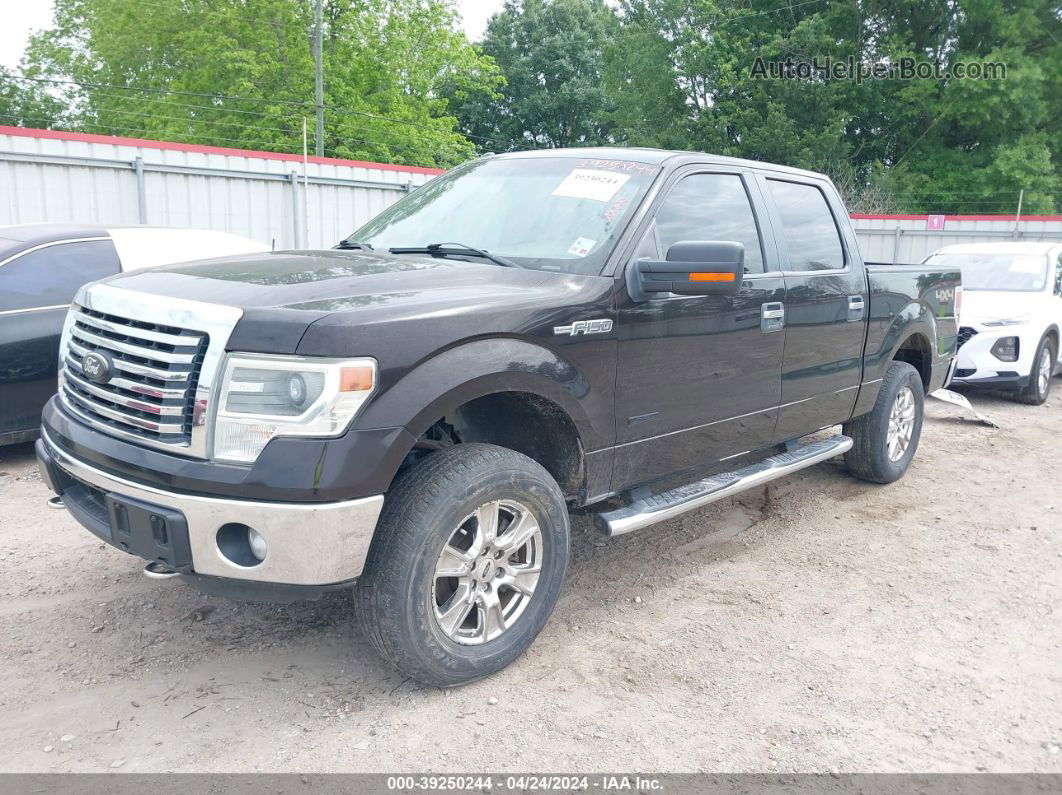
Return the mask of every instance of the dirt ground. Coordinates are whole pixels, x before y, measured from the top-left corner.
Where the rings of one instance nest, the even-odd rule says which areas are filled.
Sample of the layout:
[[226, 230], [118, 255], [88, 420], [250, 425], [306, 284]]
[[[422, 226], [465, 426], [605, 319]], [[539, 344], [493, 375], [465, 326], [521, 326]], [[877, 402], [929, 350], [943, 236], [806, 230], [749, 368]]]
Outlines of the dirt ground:
[[528, 654], [499, 675], [452, 692], [417, 686], [382, 663], [355, 632], [347, 595], [282, 607], [233, 603], [204, 596], [182, 584], [146, 580], [137, 561], [97, 541], [64, 512], [48, 510], [29, 444], [0, 450], [0, 659], [0, 742], [2, 771], [555, 771], [1062, 771], [1062, 378], [1047, 407], [1027, 407], [989, 396], [973, 401], [1003, 426], [997, 431], [960, 418], [960, 410], [931, 400], [919, 454], [904, 481], [884, 488], [851, 480], [837, 460], [733, 500], [611, 542], [596, 535], [587, 516], [574, 517], [573, 561], [565, 591], [551, 622]]

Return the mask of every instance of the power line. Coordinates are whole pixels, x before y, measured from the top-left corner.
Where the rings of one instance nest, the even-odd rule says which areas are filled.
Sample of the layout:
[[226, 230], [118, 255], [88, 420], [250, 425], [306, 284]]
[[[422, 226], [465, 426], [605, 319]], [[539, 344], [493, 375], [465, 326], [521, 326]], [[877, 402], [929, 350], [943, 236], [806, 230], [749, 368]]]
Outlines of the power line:
[[791, 11], [793, 8], [825, 2], [825, 0], [804, 0], [804, 2], [794, 3], [773, 9], [732, 17], [718, 24], [717, 28], [739, 20], [768, 15], [782, 11]]
[[[166, 99], [146, 97], [136, 97], [114, 93], [100, 93], [104, 99], [141, 103], [145, 102], [161, 105], [166, 108], [177, 110], [203, 110], [223, 114], [237, 114], [262, 118], [276, 118], [276, 114], [260, 111], [253, 111], [223, 106], [172, 102]], [[178, 117], [163, 116], [152, 114], [152, 118], [160, 118], [206, 124], [228, 125], [238, 123], [206, 119], [198, 116]], [[108, 108], [102, 111], [106, 113], [138, 114], [142, 112]], [[291, 110], [277, 113], [290, 113], [296, 119], [301, 119], [304, 114], [300, 114], [296, 108]], [[354, 129], [375, 130], [387, 133], [387, 129], [355, 126]], [[290, 132], [279, 128], [256, 127], [256, 129]], [[417, 136], [418, 140], [431, 141], [434, 139]], [[97, 107], [96, 112], [102, 110]]]
[[[119, 125], [112, 125], [89, 122], [80, 122], [73, 126], [109, 131], [114, 134], [137, 133], [147, 135], [159, 135], [160, 131]], [[261, 147], [261, 151], [276, 151], [272, 147], [276, 147], [278, 142], [270, 142], [232, 138], [211, 135], [210, 140], [237, 144], [242, 148], [253, 146]], [[54, 125], [72, 126], [60, 120], [34, 116], [22, 116], [7, 114], [0, 114], [0, 119], [25, 122], [25, 121], [40, 122], [49, 125], [48, 129], [60, 129]], [[370, 139], [344, 137], [334, 139], [342, 143], [357, 143], [374, 144], [386, 147], [394, 151], [400, 152], [405, 148], [391, 143]], [[200, 143], [204, 136], [198, 134], [166, 131], [166, 138], [190, 138], [197, 139], [188, 143]], [[342, 159], [345, 157], [333, 148], [325, 152]], [[293, 151], [287, 154], [299, 154]]]
[[[240, 122], [206, 118], [194, 115], [182, 116], [173, 116], [142, 110], [114, 108], [96, 108], [93, 113], [106, 115], [115, 114], [188, 123], [190, 125], [204, 125], [226, 127], [238, 126]], [[357, 140], [391, 147], [403, 145], [409, 139], [430, 143], [440, 143], [437, 139], [411, 133], [407, 133], [402, 138], [390, 142], [366, 138], [350, 138], [334, 134], [329, 136], [335, 140], [346, 141]], [[157, 99], [143, 98], [144, 100], [160, 104], [164, 107], [175, 110], [182, 110], [186, 108], [199, 108], [223, 114], [229, 112], [225, 109], [208, 106], [179, 104]], [[274, 131], [290, 135], [298, 135], [296, 127], [286, 128], [269, 127], [254, 125], [253, 129], [257, 131]], [[386, 134], [397, 134], [397, 132], [383, 128], [368, 127], [363, 125], [354, 124], [350, 127], [355, 131], [364, 130]], [[254, 111], [243, 111], [235, 110], [235, 112], [262, 118], [276, 118], [271, 114]], [[75, 119], [51, 119], [51, 123], [62, 123], [73, 124], [79, 121]], [[121, 99], [127, 99], [118, 95], [104, 95]], [[300, 121], [303, 116], [296, 116]], [[158, 134], [166, 134], [163, 130]]]
[[[165, 95], [186, 96], [224, 101], [252, 102], [303, 108], [315, 108], [315, 103], [276, 98], [272, 99], [185, 91], [138, 86], [124, 86], [115, 84], [95, 83], [47, 78], [37, 78], [24, 75], [7, 75], [12, 79], [46, 84], [75, 86], [79, 88], [105, 89], [129, 91], [138, 91]], [[331, 105], [325, 105], [324, 109], [334, 114], [366, 117], [389, 123], [398, 124], [438, 132], [437, 128], [419, 122], [389, 117], [365, 111], [359, 111], [341, 108]], [[480, 140], [488, 143], [509, 144], [513, 142], [467, 133], [457, 133], [465, 137]], [[812, 0], [818, 2], [822, 0]]]

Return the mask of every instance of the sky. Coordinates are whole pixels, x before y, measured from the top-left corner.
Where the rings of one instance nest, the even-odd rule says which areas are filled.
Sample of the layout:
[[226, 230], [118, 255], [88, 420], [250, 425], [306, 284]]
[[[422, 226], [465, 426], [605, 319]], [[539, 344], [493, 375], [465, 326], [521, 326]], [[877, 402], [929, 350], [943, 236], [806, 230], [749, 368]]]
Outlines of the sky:
[[[5, 5], [0, 26], [0, 65], [12, 69], [17, 67], [31, 32], [51, 26], [52, 0], [0, 0]], [[470, 39], [477, 40], [483, 35], [489, 17], [501, 9], [504, 0], [455, 0], [462, 15], [464, 28]]]

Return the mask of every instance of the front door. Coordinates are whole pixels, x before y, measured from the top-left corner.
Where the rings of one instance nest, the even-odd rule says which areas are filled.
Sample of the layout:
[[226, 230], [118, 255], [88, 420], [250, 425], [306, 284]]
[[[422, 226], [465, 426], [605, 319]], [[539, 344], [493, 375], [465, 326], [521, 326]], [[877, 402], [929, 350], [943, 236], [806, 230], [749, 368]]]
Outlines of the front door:
[[744, 245], [745, 278], [737, 296], [654, 295], [636, 302], [624, 291], [618, 306], [618, 368], [616, 398], [617, 445], [612, 490], [628, 489], [674, 473], [710, 466], [726, 458], [771, 444], [780, 392], [780, 371], [785, 335], [783, 324], [771, 318], [772, 309], [777, 313], [784, 298], [784, 281], [775, 268], [774, 240], [761, 234], [759, 221], [765, 211], [751, 174], [692, 168], [677, 175], [663, 193], [638, 251], [627, 266], [639, 257], [663, 258], [671, 245], [681, 241], [737, 241]]
[[831, 189], [824, 183], [787, 178], [760, 178], [778, 236], [779, 256], [785, 275], [785, 309], [786, 337], [781, 380], [781, 397], [775, 441], [784, 442], [850, 418], [853, 411], [861, 378], [869, 300], [865, 274], [857, 252], [843, 238], [834, 214], [844, 212]]

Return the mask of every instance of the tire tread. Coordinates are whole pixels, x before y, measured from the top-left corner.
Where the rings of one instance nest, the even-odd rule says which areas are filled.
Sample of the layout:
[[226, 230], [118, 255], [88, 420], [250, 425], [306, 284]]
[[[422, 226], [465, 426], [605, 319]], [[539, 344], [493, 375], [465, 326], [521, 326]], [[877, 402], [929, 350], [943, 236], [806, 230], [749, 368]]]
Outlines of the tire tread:
[[[918, 391], [922, 392], [921, 377], [913, 366], [905, 362], [894, 361], [887, 370], [873, 409], [869, 412], [851, 420], [843, 425], [843, 432], [853, 439], [853, 446], [845, 455], [845, 461], [851, 474], [865, 481], [884, 484], [895, 481], [903, 472], [898, 475], [889, 467], [885, 433], [881, 432], [880, 424], [883, 420], [887, 424], [894, 393], [905, 379], [916, 382]], [[917, 446], [917, 437], [912, 443]], [[923, 396], [915, 402], [921, 403]]]
[[404, 612], [409, 609], [408, 598], [396, 592], [396, 587], [405, 581], [407, 569], [415, 561], [424, 532], [422, 518], [430, 513], [432, 506], [464, 491], [485, 471], [534, 471], [537, 476], [552, 487], [554, 499], [564, 508], [564, 498], [559, 486], [542, 466], [528, 457], [509, 449], [487, 444], [469, 443], [454, 446], [432, 454], [400, 475], [387, 494], [362, 575], [354, 589], [355, 617], [362, 631], [376, 651], [395, 667], [418, 680], [443, 686], [464, 683], [472, 679], [455, 675], [452, 681], [442, 681], [437, 670], [425, 667], [422, 661], [403, 641]]

